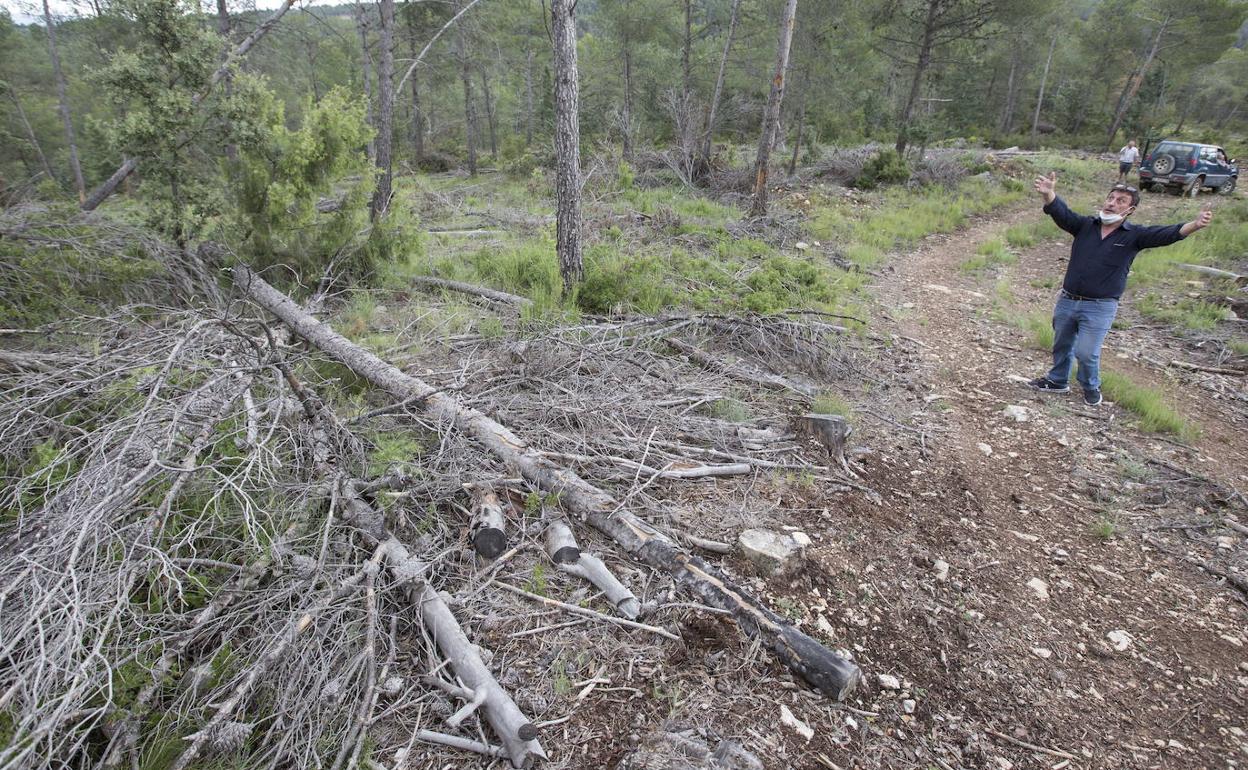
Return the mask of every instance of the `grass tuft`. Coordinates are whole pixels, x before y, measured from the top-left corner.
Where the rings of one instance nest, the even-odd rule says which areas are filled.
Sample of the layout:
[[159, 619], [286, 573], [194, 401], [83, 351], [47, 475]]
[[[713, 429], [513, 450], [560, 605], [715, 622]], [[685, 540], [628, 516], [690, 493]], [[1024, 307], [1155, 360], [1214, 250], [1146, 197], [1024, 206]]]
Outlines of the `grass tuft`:
[[1199, 428], [1189, 423], [1175, 410], [1165, 403], [1161, 392], [1157, 389], [1136, 383], [1126, 376], [1115, 372], [1102, 371], [1102, 390], [1107, 398], [1136, 415], [1141, 429], [1150, 432], [1171, 434], [1187, 440], [1195, 439], [1199, 434]]

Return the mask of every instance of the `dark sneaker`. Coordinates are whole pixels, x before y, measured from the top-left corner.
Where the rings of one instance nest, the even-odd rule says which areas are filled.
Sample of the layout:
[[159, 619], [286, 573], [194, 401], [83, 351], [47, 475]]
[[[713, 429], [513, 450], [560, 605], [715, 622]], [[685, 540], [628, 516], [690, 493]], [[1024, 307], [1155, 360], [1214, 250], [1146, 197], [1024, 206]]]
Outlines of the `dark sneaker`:
[[1101, 404], [1103, 400], [1100, 390], [1085, 389], [1083, 392], [1084, 403], [1089, 406], [1095, 406]]
[[1045, 377], [1039, 377], [1028, 382], [1028, 386], [1038, 391], [1053, 393], [1068, 393], [1070, 390], [1069, 385], [1055, 383]]

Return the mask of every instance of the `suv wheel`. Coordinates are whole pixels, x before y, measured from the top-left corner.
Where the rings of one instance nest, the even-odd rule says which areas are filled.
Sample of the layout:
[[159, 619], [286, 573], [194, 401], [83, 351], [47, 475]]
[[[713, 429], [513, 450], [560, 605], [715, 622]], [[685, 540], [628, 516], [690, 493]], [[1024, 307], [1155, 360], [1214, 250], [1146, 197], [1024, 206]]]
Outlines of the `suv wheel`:
[[1223, 195], [1229, 195], [1233, 194], [1236, 188], [1236, 177], [1231, 177], [1219, 188], [1218, 192]]
[[1153, 167], [1154, 172], [1159, 175], [1167, 175], [1174, 169], [1176, 164], [1175, 159], [1172, 155], [1166, 154], [1161, 154], [1154, 160]]
[[1191, 182], [1184, 192], [1187, 195], [1194, 198], [1198, 195], [1204, 185], [1205, 180], [1203, 176], [1200, 176]]

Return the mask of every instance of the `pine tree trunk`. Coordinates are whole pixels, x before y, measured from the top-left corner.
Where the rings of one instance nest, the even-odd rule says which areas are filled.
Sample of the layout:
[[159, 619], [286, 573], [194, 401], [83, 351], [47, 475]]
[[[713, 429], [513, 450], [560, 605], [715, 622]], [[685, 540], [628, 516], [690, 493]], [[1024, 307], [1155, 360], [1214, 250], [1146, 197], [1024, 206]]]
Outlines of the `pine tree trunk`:
[[51, 179], [55, 178], [47, 158], [42, 149], [37, 137], [17, 96], [10, 86], [5, 91], [13, 105], [29, 141], [35, 153], [43, 172]]
[[741, 0], [734, 0], [731, 11], [729, 26], [720, 63], [715, 86], [709, 106], [702, 146], [701, 161], [700, 165], [704, 168], [709, 168], [713, 139], [713, 134], [718, 104], [722, 94], [727, 62], [735, 34]]
[[920, 91], [923, 78], [931, 62], [936, 23], [940, 0], [928, 0], [928, 8], [918, 58], [909, 93], [901, 115], [898, 137], [895, 144], [895, 150], [900, 154], [904, 154], [908, 143], [908, 128]]
[[623, 158], [628, 161], [632, 160], [634, 152], [632, 131], [633, 119], [633, 81], [631, 41], [626, 34], [623, 41], [624, 90], [622, 122]]
[[1014, 116], [1018, 86], [1018, 70], [1020, 63], [1020, 45], [1016, 43], [1013, 47], [1014, 51], [1011, 60], [1007, 83], [1005, 103], [998, 124], [998, 129], [1001, 134], [1008, 135], [1013, 129]]
[[490, 142], [491, 158], [497, 161], [497, 139], [495, 107], [490, 88], [488, 75], [485, 67], [479, 67], [479, 73], [483, 92]]
[[[413, 147], [414, 160], [419, 164], [424, 156], [424, 117], [422, 112], [418, 73], [413, 71], [410, 76], [411, 82], [412, 104], [411, 139]], [[417, 56], [416, 37], [416, 30], [410, 14], [405, 14], [408, 44], [411, 56], [414, 61]]]
[[777, 62], [772, 81], [762, 127], [756, 164], [752, 206], [749, 213], [751, 217], [761, 217], [767, 213], [767, 187], [768, 167], [772, 142], [779, 120], [785, 84], [785, 77], [794, 29], [797, 0], [787, 0], [781, 24], [777, 53]]
[[471, 78], [471, 64], [468, 54], [467, 37], [464, 24], [459, 24], [455, 26], [457, 32], [456, 45], [461, 71], [461, 77], [464, 96], [465, 124], [465, 136], [468, 168], [470, 176], [477, 176], [477, 148], [476, 144], [478, 132], [477, 122]]
[[555, 78], [555, 130], [557, 221], [557, 250], [565, 297], [583, 280], [581, 229], [581, 183], [579, 163], [579, 81], [576, 43], [575, 0], [552, 0], [551, 7]]
[[378, 71], [378, 101], [376, 151], [376, 164], [380, 174], [370, 210], [370, 216], [374, 221], [384, 216], [388, 209], [392, 191], [392, 161], [393, 139], [394, 87], [393, 43], [394, 39], [394, 0], [379, 0], [380, 26], [380, 45]]
[[1055, 31], [1050, 43], [1049, 49], [1044, 67], [1031, 127], [1030, 144], [1034, 147], [1037, 142], [1038, 125], [1044, 100], [1046, 85], [1058, 36], [1056, 31]]
[[534, 108], [534, 85], [533, 81], [534, 53], [532, 47], [526, 45], [525, 96], [525, 146], [530, 146], [533, 140]]
[[1111, 149], [1116, 135], [1147, 73], [1148, 68], [1160, 49], [1162, 39], [1172, 19], [1167, 16], [1161, 24], [1155, 36], [1143, 62], [1129, 81], [1120, 101], [1107, 135], [1106, 144], [1107, 149]]
[[[357, 28], [361, 42], [361, 63], [364, 93], [366, 104], [366, 122], [371, 126], [375, 126], [374, 115], [374, 103], [372, 81], [372, 63], [367, 30], [367, 24], [363, 7], [357, 4], [356, 9]], [[370, 165], [376, 162], [376, 137], [367, 143], [366, 154]]]
[[[228, 45], [231, 29], [231, 23], [226, 0], [217, 0], [217, 30], [226, 46], [227, 53], [229, 49]], [[238, 157], [238, 149], [236, 144], [228, 142], [225, 148], [226, 157], [231, 161], [236, 161]], [[231, 76], [227, 73], [223, 80], [223, 88], [228, 96], [231, 90]]]
[[66, 81], [62, 68], [52, 19], [49, 7], [48, 0], [43, 0], [43, 10], [49, 51], [54, 77], [59, 109], [66, 137], [70, 164], [76, 190], [80, 204], [84, 202], [86, 197], [85, 184], [78, 155], [78, 150], [68, 101]]
[[797, 126], [792, 153], [787, 171], [788, 176], [792, 177], [795, 172], [803, 137], [806, 109], [806, 98], [807, 82], [808, 78], [804, 78], [802, 91], [800, 97], [799, 108], [797, 118]]

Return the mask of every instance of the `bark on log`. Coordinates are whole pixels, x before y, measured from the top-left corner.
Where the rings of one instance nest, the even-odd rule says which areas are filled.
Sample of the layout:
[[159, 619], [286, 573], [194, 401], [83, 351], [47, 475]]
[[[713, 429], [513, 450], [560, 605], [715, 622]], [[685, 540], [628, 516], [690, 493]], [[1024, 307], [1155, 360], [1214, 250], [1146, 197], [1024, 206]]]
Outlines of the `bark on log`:
[[634, 621], [640, 614], [641, 605], [635, 595], [595, 555], [582, 552], [577, 544], [570, 528], [565, 519], [557, 519], [547, 526], [546, 539], [547, 554], [559, 569], [588, 581], [604, 593], [606, 597], [620, 614]]
[[456, 402], [452, 397], [407, 374], [346, 339], [304, 312], [293, 300], [271, 287], [245, 265], [233, 268], [236, 287], [279, 318], [298, 335], [378, 387], [401, 399], [414, 397], [428, 414], [454, 424], [460, 431], [477, 440], [515, 472], [549, 492], [559, 495], [563, 504], [647, 564], [666, 571], [704, 603], [730, 612], [745, 633], [760, 640], [787, 666], [825, 694], [840, 700], [852, 692], [862, 677], [857, 665], [839, 656], [799, 630], [732, 581], [730, 577], [687, 552], [631, 512], [609, 494], [547, 459], [502, 425], [481, 412]]
[[845, 442], [852, 431], [851, 426], [843, 416], [832, 414], [821, 414], [807, 413], [797, 418], [797, 432], [801, 435], [811, 436], [827, 449], [830, 455], [840, 463], [844, 463]]

